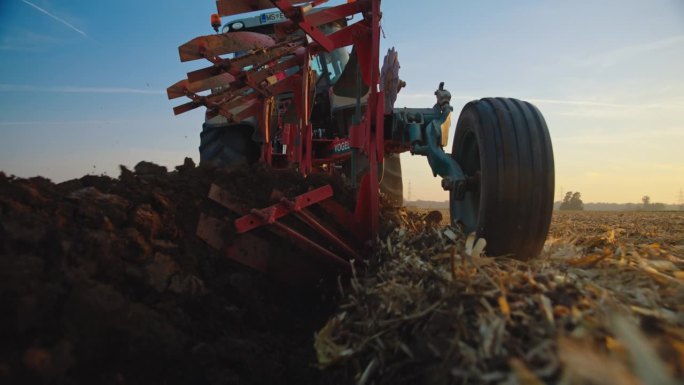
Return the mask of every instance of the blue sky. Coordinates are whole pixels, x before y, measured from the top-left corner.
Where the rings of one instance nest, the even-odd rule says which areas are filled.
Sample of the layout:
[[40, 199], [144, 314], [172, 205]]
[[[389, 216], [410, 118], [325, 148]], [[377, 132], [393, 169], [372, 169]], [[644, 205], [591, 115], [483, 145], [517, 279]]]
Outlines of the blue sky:
[[[441, 80], [454, 95], [452, 102], [457, 113], [467, 101], [484, 96], [507, 96], [530, 100], [542, 110], [550, 128], [556, 157], [557, 189], [581, 191], [585, 201], [639, 202], [642, 195], [650, 195], [652, 201], [675, 202], [680, 188], [684, 188], [684, 38], [684, 2], [680, 0], [522, 1], [385, 0], [383, 4], [383, 51], [393, 46], [399, 51], [402, 78], [409, 84], [400, 94], [396, 106], [432, 106], [434, 89]], [[0, 9], [0, 170], [21, 176], [43, 175], [59, 181], [89, 173], [118, 175], [117, 164], [133, 165], [143, 159], [173, 167], [187, 155], [196, 159], [203, 112], [198, 110], [174, 118], [171, 108], [177, 103], [166, 100], [165, 88], [201, 66], [200, 62], [179, 63], [176, 47], [194, 37], [210, 33], [209, 16], [215, 9], [213, 0], [113, 1], [1, 0]], [[447, 200], [422, 157], [403, 156], [406, 182], [411, 179], [413, 199]]]

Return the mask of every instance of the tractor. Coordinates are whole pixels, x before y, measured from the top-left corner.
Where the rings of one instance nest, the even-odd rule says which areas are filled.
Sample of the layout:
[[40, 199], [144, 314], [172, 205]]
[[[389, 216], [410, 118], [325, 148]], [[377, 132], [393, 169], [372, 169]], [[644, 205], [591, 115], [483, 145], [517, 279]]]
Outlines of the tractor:
[[[554, 159], [548, 128], [540, 111], [533, 104], [512, 98], [485, 98], [466, 103], [457, 120], [451, 153], [445, 152], [452, 120], [451, 96], [442, 82], [435, 91], [436, 103], [428, 108], [395, 108], [397, 95], [406, 83], [399, 78], [398, 52], [391, 48], [380, 66], [380, 0], [350, 0], [342, 4], [325, 6], [326, 0], [216, 0], [217, 12], [210, 19], [216, 33], [196, 38], [179, 47], [180, 61], [207, 60], [211, 65], [192, 72], [167, 90], [169, 99], [188, 97], [190, 101], [174, 108], [176, 114], [206, 106], [206, 116], [200, 136], [200, 162], [230, 166], [263, 163], [274, 169], [294, 170], [307, 178], [316, 174], [342, 175], [356, 195], [353, 209], [337, 202], [332, 186], [316, 188], [294, 197], [280, 197], [269, 206], [245, 209], [232, 203], [228, 192], [213, 184], [208, 196], [238, 216], [228, 222], [203, 212], [198, 225], [198, 236], [234, 260], [274, 276], [287, 277], [306, 267], [316, 275], [316, 262], [349, 270], [352, 260], [363, 259], [362, 250], [376, 241], [380, 227], [380, 204], [402, 206], [401, 152], [426, 157], [434, 177], [441, 177], [441, 187], [448, 192], [451, 222], [487, 241], [487, 255], [506, 255], [521, 259], [532, 259], [540, 253], [549, 230], [554, 198]], [[298, 246], [308, 257], [303, 262], [285, 261], [264, 249], [256, 234], [264, 229]], [[236, 235], [227, 241], [221, 229], [229, 225]], [[231, 17], [225, 25], [220, 17]]]

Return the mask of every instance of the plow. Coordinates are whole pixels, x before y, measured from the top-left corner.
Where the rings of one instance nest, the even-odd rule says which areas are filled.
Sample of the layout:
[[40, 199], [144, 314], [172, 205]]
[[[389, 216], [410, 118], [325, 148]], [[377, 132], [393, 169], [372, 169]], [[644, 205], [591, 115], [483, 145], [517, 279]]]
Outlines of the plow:
[[[271, 206], [250, 208], [236, 203], [229, 190], [213, 184], [208, 197], [233, 214], [226, 218], [207, 211], [201, 215], [197, 230], [198, 236], [233, 260], [263, 272], [294, 281], [307, 274], [315, 276], [329, 267], [336, 271], [350, 270], [352, 260], [361, 260], [379, 235], [381, 204], [397, 207], [403, 204], [400, 152], [425, 157], [434, 177], [441, 177], [441, 188], [448, 192], [451, 222], [487, 241], [487, 255], [506, 255], [521, 259], [535, 258], [540, 252], [549, 229], [554, 197], [554, 166], [552, 147], [547, 125], [540, 111], [532, 104], [513, 98], [485, 98], [467, 103], [457, 118], [452, 118], [451, 94], [441, 82], [435, 91], [435, 105], [421, 108], [395, 107], [398, 93], [406, 84], [399, 76], [398, 52], [391, 48], [380, 61], [381, 0], [358, 0], [330, 6], [326, 1], [273, 0], [217, 0], [217, 13], [210, 17], [215, 34], [195, 38], [179, 47], [180, 61], [206, 61], [206, 66], [188, 73], [186, 78], [167, 88], [169, 99], [188, 98], [187, 102], [174, 108], [177, 115], [200, 107], [207, 111], [200, 138], [200, 162], [240, 168], [264, 163], [277, 178], [279, 169], [299, 173], [304, 179], [321, 174], [341, 181], [354, 195], [353, 202], [340, 202], [339, 190], [328, 184], [291, 196], [273, 193]], [[293, 245], [302, 251], [300, 260], [284, 260], [268, 249], [282, 244]], [[456, 124], [451, 152], [445, 152], [453, 119]]]

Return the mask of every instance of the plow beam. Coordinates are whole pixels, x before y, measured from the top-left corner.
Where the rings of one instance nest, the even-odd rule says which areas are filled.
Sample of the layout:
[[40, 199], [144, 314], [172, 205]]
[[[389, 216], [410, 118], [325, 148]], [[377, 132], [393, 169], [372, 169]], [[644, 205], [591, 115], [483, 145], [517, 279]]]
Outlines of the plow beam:
[[242, 31], [229, 34], [224, 34], [210, 35], [198, 37], [184, 44], [179, 47], [179, 55], [182, 62], [202, 59], [210, 55], [215, 56], [239, 52], [244, 52], [273, 46], [275, 42], [272, 38], [266, 35], [252, 32]]
[[[256, 94], [249, 95], [249, 89], [253, 90], [264, 97], [269, 97], [284, 92], [291, 91], [292, 81], [300, 78], [297, 74], [287, 77], [285, 83], [279, 79], [279, 74], [284, 74], [286, 70], [301, 65], [306, 59], [305, 49], [302, 45], [304, 40], [296, 39], [268, 47], [253, 50], [249, 53], [238, 58], [226, 59], [211, 55], [208, 50], [204, 52], [208, 60], [214, 62], [213, 66], [187, 73], [188, 78], [180, 81], [167, 88], [167, 95], [169, 99], [173, 99], [184, 96], [189, 97], [192, 101], [173, 108], [176, 115], [186, 112], [198, 107], [204, 106], [219, 113], [229, 119], [233, 119], [237, 115], [247, 117], [254, 109]], [[205, 96], [197, 95], [200, 91], [223, 87], [221, 91]], [[238, 111], [247, 110], [243, 113], [235, 113], [236, 107]], [[251, 66], [249, 70], [242, 69]]]
[[[332, 200], [333, 194], [332, 186], [328, 185], [315, 189], [290, 199], [282, 198], [278, 203], [265, 208], [248, 210], [236, 204], [228, 192], [213, 184], [209, 193], [209, 198], [241, 216], [230, 224], [215, 218], [204, 215], [201, 216], [197, 232], [198, 236], [214, 248], [225, 251], [228, 257], [246, 265], [265, 272], [271, 272], [273, 265], [282, 264], [282, 261], [274, 261], [255, 241], [252, 232], [262, 227], [282, 238], [287, 239], [302, 249], [308, 251], [310, 256], [327, 265], [331, 265], [338, 269], [348, 271], [350, 267], [349, 259], [362, 259], [356, 251], [359, 245], [349, 242], [334, 230], [324, 224], [306, 208], [319, 204], [323, 205], [323, 211], [329, 212], [330, 207], [341, 208]], [[296, 217], [300, 222], [299, 230], [279, 220], [287, 216]], [[315, 232], [315, 238], [302, 233], [301, 224]], [[227, 234], [235, 234], [231, 241], [227, 241]], [[349, 232], [355, 236], [355, 229], [350, 227]], [[342, 214], [338, 212], [331, 215], [335, 218]], [[356, 222], [345, 221], [352, 227]]]
[[[244, 233], [264, 225], [273, 223], [279, 219], [293, 212], [298, 212], [307, 207], [334, 196], [331, 186], [327, 185], [296, 197], [291, 201], [284, 198], [280, 203], [263, 209], [252, 209], [250, 213], [240, 218], [235, 221], [235, 226], [237, 233]], [[224, 199], [218, 186], [212, 185], [209, 197], [221, 204]]]
[[277, 6], [281, 11], [285, 15], [313, 40], [327, 52], [331, 52], [335, 48], [333, 42], [322, 32], [309, 22], [309, 18], [305, 16], [302, 8], [293, 6], [290, 2], [290, 0], [271, 0], [273, 4]]
[[[291, 259], [283, 258], [279, 255], [274, 255], [273, 250], [265, 240], [257, 235], [249, 233], [230, 239], [226, 237], [228, 223], [205, 214], [201, 214], [197, 230], [197, 236], [215, 249], [220, 251], [231, 260], [251, 268], [265, 273], [282, 282], [293, 284], [299, 284], [307, 282], [314, 282], [320, 278], [320, 272], [307, 259]], [[348, 265], [343, 270], [348, 271]]]
[[224, 73], [219, 75], [195, 82], [191, 83], [187, 79], [182, 80], [167, 88], [167, 95], [169, 99], [173, 99], [189, 95], [190, 94], [196, 94], [203, 91], [228, 85], [235, 82], [236, 78], [232, 75], [228, 73]]
[[[295, 39], [290, 41], [262, 49], [253, 50], [242, 56], [230, 59], [225, 59], [207, 54], [205, 58], [215, 64], [211, 67], [190, 72], [187, 74], [189, 81], [194, 82], [226, 72], [236, 75], [247, 72], [256, 70], [258, 68], [268, 65], [285, 56], [293, 54], [299, 48], [303, 46], [304, 39]], [[245, 71], [244, 68], [252, 65], [252, 70]]]

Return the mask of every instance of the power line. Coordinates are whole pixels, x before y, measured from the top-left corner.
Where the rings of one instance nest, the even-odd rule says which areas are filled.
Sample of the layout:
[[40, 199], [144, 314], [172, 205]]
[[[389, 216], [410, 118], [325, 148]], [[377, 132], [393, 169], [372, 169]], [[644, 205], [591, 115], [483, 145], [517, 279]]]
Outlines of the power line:
[[680, 188], [678, 196], [678, 200], [679, 208], [680, 211], [684, 211], [684, 190], [681, 188]]

